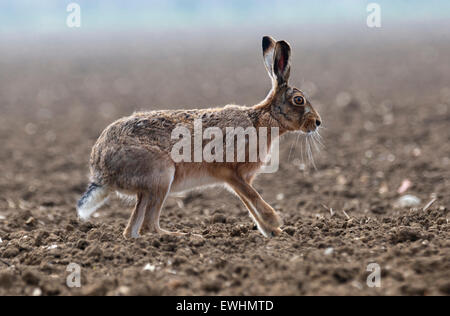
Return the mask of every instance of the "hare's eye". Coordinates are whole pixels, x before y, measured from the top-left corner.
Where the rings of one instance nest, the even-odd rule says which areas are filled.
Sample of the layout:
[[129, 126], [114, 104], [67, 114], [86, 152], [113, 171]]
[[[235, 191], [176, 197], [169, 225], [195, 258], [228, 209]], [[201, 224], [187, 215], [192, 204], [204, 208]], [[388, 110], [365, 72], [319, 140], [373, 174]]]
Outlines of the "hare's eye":
[[294, 103], [296, 103], [298, 105], [303, 105], [304, 103], [305, 102], [303, 97], [301, 96], [298, 96], [294, 97]]

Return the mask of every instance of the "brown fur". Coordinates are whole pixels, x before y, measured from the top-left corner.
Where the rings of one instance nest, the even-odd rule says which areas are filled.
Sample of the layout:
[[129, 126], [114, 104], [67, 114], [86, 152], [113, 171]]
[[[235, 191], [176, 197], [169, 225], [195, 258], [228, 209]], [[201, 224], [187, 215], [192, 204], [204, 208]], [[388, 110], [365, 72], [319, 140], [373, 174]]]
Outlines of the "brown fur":
[[194, 119], [202, 119], [203, 128], [218, 127], [225, 133], [225, 127], [255, 127], [258, 132], [259, 127], [278, 127], [281, 135], [287, 132], [300, 130], [306, 132], [314, 131], [320, 118], [305, 97], [305, 104], [300, 106], [293, 101], [294, 96], [304, 96], [299, 90], [288, 85], [290, 70], [290, 45], [283, 41], [277, 42], [266, 36], [263, 40], [263, 50], [266, 66], [272, 81], [272, 90], [263, 102], [251, 107], [229, 105], [221, 108], [190, 110], [155, 111], [139, 113], [118, 120], [106, 128], [93, 147], [90, 163], [92, 182], [107, 188], [137, 195], [137, 203], [124, 234], [126, 238], [138, 236], [138, 231], [147, 232], [170, 233], [159, 228], [159, 218], [162, 207], [168, 194], [189, 179], [211, 178], [213, 183], [226, 184], [237, 194], [246, 206], [260, 229], [267, 236], [280, 234], [281, 219], [271, 206], [266, 203], [252, 186], [252, 182], [263, 162], [211, 162], [185, 162], [175, 163], [171, 158], [172, 147], [178, 140], [171, 140], [171, 131], [180, 124], [189, 129], [194, 136]]

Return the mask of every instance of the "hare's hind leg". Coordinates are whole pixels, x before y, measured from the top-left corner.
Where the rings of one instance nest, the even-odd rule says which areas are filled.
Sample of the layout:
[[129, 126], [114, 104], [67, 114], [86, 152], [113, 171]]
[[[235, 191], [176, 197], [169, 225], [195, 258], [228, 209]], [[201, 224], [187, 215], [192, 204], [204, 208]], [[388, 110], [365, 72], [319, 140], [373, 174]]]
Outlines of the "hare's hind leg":
[[145, 218], [140, 232], [142, 234], [149, 232], [154, 232], [163, 234], [167, 234], [179, 236], [186, 235], [186, 234], [178, 232], [170, 232], [165, 230], [160, 227], [160, 215], [165, 201], [170, 191], [171, 187], [174, 177], [175, 171], [173, 167], [171, 167], [161, 174], [158, 179], [153, 183], [155, 184], [150, 190], [150, 197], [149, 201], [146, 206], [145, 214]]
[[139, 193], [137, 195], [137, 200], [135, 208], [131, 216], [127, 227], [124, 232], [124, 238], [137, 238], [144, 232], [153, 230], [157, 232], [163, 231], [159, 227], [159, 215], [165, 200], [170, 190], [170, 188], [174, 175], [174, 166], [158, 166], [162, 169], [158, 169], [148, 174], [148, 184], [145, 192]]
[[174, 177], [175, 169], [173, 163], [167, 155], [156, 147], [149, 147], [145, 148], [137, 145], [130, 145], [128, 146], [123, 146], [118, 149], [114, 150], [114, 159], [111, 159], [112, 170], [121, 170], [116, 176], [116, 186], [128, 191], [136, 192], [137, 196], [137, 202], [126, 228], [123, 234], [125, 238], [138, 238], [143, 224], [149, 222], [145, 219], [149, 209], [156, 207], [160, 209], [167, 195]]
[[137, 201], [134, 209], [127, 226], [123, 234], [125, 238], [139, 238], [139, 231], [144, 221], [146, 208], [150, 200], [149, 193], [143, 194], [138, 192], [137, 197]]
[[137, 200], [135, 208], [131, 216], [127, 227], [124, 232], [124, 238], [138, 238], [143, 233], [150, 231], [169, 233], [159, 228], [159, 218], [162, 207], [168, 195], [174, 176], [174, 166], [165, 166], [159, 165], [160, 168], [148, 174], [147, 188], [145, 192], [137, 194]]

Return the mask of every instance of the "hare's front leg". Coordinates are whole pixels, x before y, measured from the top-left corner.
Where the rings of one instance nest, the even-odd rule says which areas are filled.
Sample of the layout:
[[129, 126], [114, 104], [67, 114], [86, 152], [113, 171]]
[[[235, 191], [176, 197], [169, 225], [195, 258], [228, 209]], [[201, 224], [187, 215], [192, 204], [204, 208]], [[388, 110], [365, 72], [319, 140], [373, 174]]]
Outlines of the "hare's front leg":
[[261, 232], [267, 237], [281, 234], [280, 226], [282, 225], [282, 220], [272, 207], [266, 202], [262, 198], [254, 188], [244, 180], [240, 178], [232, 178], [227, 181], [246, 206]]

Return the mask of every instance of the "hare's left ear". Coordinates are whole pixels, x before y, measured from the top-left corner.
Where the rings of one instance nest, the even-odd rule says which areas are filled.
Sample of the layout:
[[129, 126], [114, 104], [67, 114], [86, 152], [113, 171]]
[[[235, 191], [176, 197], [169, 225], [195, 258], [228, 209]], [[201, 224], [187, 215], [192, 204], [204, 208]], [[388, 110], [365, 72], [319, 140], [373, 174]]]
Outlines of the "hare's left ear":
[[274, 51], [276, 43], [276, 42], [272, 37], [268, 36], [264, 36], [262, 41], [262, 45], [264, 61], [265, 66], [268, 73], [272, 80], [273, 78], [274, 80], [273, 68], [273, 64], [274, 60], [273, 55], [274, 57]]
[[288, 83], [290, 72], [291, 46], [287, 42], [283, 41], [279, 41], [275, 43], [274, 55], [273, 68], [273, 72], [279, 86], [283, 85]]

